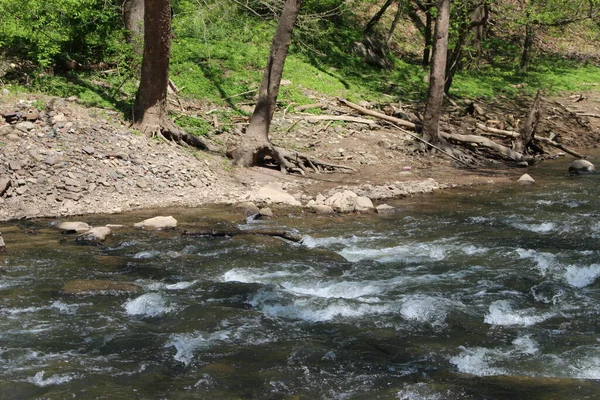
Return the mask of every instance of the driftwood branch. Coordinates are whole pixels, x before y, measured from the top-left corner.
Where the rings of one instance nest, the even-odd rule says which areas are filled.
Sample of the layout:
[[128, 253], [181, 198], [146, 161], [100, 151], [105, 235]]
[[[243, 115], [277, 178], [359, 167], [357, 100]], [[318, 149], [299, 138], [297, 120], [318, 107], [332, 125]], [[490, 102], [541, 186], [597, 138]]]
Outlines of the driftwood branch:
[[540, 104], [541, 102], [541, 92], [539, 89], [530, 110], [528, 117], [518, 138], [515, 144], [515, 150], [520, 153], [525, 153], [529, 147], [531, 142], [535, 135], [541, 116]]
[[[308, 122], [329, 121], [341, 121], [357, 123], [364, 124], [373, 125], [377, 122], [369, 119], [368, 119], [346, 115], [313, 115], [309, 116], [303, 116], [299, 118], [305, 118]], [[293, 116], [297, 118], [299, 116]]]
[[554, 105], [555, 104], [573, 118], [577, 121], [580, 126], [584, 127], [588, 127], [590, 125], [580, 117], [580, 115], [570, 110], [564, 105], [558, 101], [554, 101]]
[[491, 135], [503, 137], [517, 138], [519, 137], [519, 133], [514, 131], [510, 131], [493, 128], [477, 122], [476, 127], [479, 129]]
[[338, 98], [338, 101], [343, 104], [362, 113], [362, 114], [372, 116], [392, 123], [399, 126], [413, 130], [418, 130], [421, 126], [412, 122], [404, 120], [368, 109], [361, 106], [348, 101], [342, 98]]
[[233, 229], [231, 230], [203, 230], [190, 232], [184, 231], [182, 235], [195, 237], [198, 236], [221, 237], [231, 237], [241, 235], [253, 235], [278, 237], [295, 242], [301, 242], [303, 238], [301, 234], [290, 231], [278, 230], [239, 230]]
[[507, 147], [499, 144], [481, 136], [475, 135], [450, 134], [448, 133], [440, 132], [440, 134], [444, 139], [465, 144], [475, 144], [495, 151], [504, 159], [519, 162], [532, 160], [533, 158], [529, 156], [526, 156]]
[[550, 145], [560, 149], [571, 155], [572, 155], [578, 158], [584, 159], [587, 157], [583, 155], [562, 145], [562, 144], [556, 142], [548, 138], [537, 136], [536, 139], [542, 143]]

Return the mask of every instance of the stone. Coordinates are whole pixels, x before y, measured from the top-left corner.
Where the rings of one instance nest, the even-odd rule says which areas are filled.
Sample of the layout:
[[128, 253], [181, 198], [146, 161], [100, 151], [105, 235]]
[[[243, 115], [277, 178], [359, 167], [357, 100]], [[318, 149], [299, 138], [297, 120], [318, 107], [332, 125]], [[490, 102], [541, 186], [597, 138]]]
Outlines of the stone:
[[78, 221], [74, 221], [70, 222], [60, 222], [53, 226], [60, 230], [70, 232], [83, 233], [89, 231], [91, 228], [87, 223]]
[[21, 186], [17, 188], [16, 189], [15, 191], [17, 195], [21, 195], [25, 194], [28, 190], [28, 187], [26, 186]]
[[535, 180], [528, 174], [523, 174], [518, 180], [517, 182], [522, 185], [531, 185], [535, 184]]
[[33, 122], [29, 121], [26, 121], [18, 123], [15, 126], [16, 129], [22, 132], [28, 132], [35, 128], [36, 125]]
[[22, 164], [18, 161], [9, 161], [9, 168], [13, 171], [17, 171], [21, 169], [22, 168]]
[[78, 279], [76, 280], [69, 281], [61, 288], [61, 293], [65, 295], [96, 295], [100, 294], [107, 295], [112, 294], [133, 293], [141, 291], [142, 289], [139, 285], [130, 282], [126, 282], [102, 280], [92, 280]]
[[295, 206], [301, 206], [301, 203], [288, 193], [281, 191], [269, 186], [266, 186], [261, 188], [257, 191], [251, 195], [252, 200], [257, 201], [264, 202], [270, 204], [285, 204]]
[[266, 207], [259, 210], [259, 215], [262, 217], [273, 217], [273, 212], [271, 209], [271, 208]]
[[325, 200], [325, 205], [328, 205], [336, 211], [343, 213], [351, 212], [355, 210], [355, 207], [358, 196], [357, 194], [348, 190], [344, 190], [346, 191], [336, 193], [329, 198]]
[[368, 211], [374, 209], [374, 206], [371, 200], [367, 197], [363, 196], [360, 196], [356, 198], [355, 209], [355, 211]]
[[8, 189], [11, 185], [11, 181], [9, 178], [5, 177], [0, 177], [0, 196], [2, 196]]
[[381, 204], [383, 205], [380, 205], [375, 208], [377, 213], [388, 213], [393, 212], [394, 209], [395, 208], [386, 204]]
[[587, 174], [592, 173], [596, 171], [596, 167], [590, 162], [586, 160], [583, 160], [579, 159], [581, 160], [576, 160], [571, 163], [568, 170], [570, 174]]
[[110, 228], [105, 226], [101, 227], [94, 227], [78, 236], [76, 239], [77, 242], [98, 242], [105, 241], [108, 236], [112, 233]]
[[58, 161], [59, 160], [55, 157], [51, 156], [44, 158], [44, 163], [51, 166], [55, 165]]
[[4, 136], [9, 134], [14, 133], [14, 127], [11, 125], [7, 125], [0, 127], [0, 136]]
[[334, 209], [331, 207], [326, 205], [320, 204], [315, 204], [310, 207], [310, 210], [318, 214], [330, 214], [334, 213]]
[[158, 216], [156, 217], [150, 218], [140, 222], [134, 224], [134, 227], [139, 228], [153, 230], [160, 230], [174, 228], [177, 226], [177, 221], [174, 217], [170, 216]]
[[245, 212], [247, 214], [257, 214], [261, 211], [260, 210], [254, 203], [250, 202], [243, 202], [236, 205], [237, 208], [242, 208]]
[[93, 155], [95, 152], [95, 148], [92, 146], [86, 146], [82, 148], [83, 152], [89, 155]]
[[1, 234], [0, 232], [0, 252], [4, 252], [5, 250], [5, 243]]

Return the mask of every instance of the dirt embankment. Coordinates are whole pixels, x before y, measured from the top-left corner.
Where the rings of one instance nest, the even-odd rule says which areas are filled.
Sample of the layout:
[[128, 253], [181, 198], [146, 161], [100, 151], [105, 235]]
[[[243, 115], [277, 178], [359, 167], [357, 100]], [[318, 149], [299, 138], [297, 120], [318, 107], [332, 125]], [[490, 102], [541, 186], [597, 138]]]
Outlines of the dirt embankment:
[[[354, 167], [359, 172], [351, 174], [321, 174], [304, 177], [283, 175], [274, 169], [263, 168], [237, 169], [223, 156], [181, 147], [161, 140], [146, 138], [129, 129], [117, 112], [83, 107], [76, 100], [12, 94], [5, 90], [0, 96], [0, 192], [0, 220], [118, 212], [142, 208], [178, 206], [196, 206], [209, 203], [233, 203], [247, 199], [256, 188], [276, 182], [303, 204], [320, 194], [329, 195], [344, 188], [352, 188], [358, 193], [376, 200], [459, 185], [509, 181], [524, 171], [508, 167], [499, 162], [486, 163], [477, 169], [458, 168], [453, 161], [441, 154], [425, 155], [414, 151], [414, 140], [380, 124], [334, 124], [324, 121], [311, 121], [305, 114], [278, 115], [274, 122], [273, 141], [283, 147]], [[566, 145], [577, 147], [593, 147], [598, 141], [597, 126], [590, 125], [587, 118], [577, 127], [577, 118], [564, 116], [567, 112], [557, 105], [554, 109], [546, 107], [543, 125], [540, 129], [541, 134], [552, 134]], [[443, 122], [445, 129], [471, 134], [477, 122], [502, 125], [502, 121], [523, 118], [525, 109], [516, 112], [497, 106], [490, 106], [484, 115], [466, 115], [462, 109], [451, 110]], [[589, 113], [597, 113], [598, 94], [573, 104]], [[223, 134], [217, 138], [222, 145], [231, 145], [239, 139], [239, 128]]]

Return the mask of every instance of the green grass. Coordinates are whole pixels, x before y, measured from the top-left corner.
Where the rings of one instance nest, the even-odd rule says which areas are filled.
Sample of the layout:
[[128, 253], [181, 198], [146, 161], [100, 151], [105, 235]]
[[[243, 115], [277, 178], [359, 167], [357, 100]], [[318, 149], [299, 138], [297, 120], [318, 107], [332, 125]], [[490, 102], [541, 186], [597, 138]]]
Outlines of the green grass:
[[[220, 125], [228, 127], [233, 116], [245, 114], [240, 107], [253, 103], [263, 72], [275, 27], [273, 20], [237, 10], [229, 4], [208, 1], [208, 7], [197, 7], [195, 3], [181, 2], [176, 5], [174, 25], [175, 36], [171, 54], [171, 78], [181, 90], [180, 95], [196, 101], [223, 106], [217, 114]], [[344, 13], [336, 19], [304, 22], [295, 33], [296, 38], [286, 62], [283, 79], [290, 80], [291, 84], [281, 86], [279, 101], [281, 107], [314, 103], [322, 97], [344, 97], [355, 102], [362, 100], [381, 102], [402, 101], [424, 101], [428, 87], [423, 78], [428, 74], [417, 62], [389, 56], [390, 67], [386, 69], [369, 66], [351, 52], [352, 43], [361, 39], [362, 31], [349, 14]], [[515, 60], [518, 50], [514, 45], [499, 41], [491, 44], [496, 55], [491, 65], [461, 72], [455, 78], [451, 93], [454, 97], [492, 99], [501, 93], [509, 97], [525, 92], [533, 94], [539, 87], [549, 94], [573, 91], [600, 90], [594, 83], [600, 82], [600, 68], [596, 65], [562, 58], [556, 55], [534, 56], [528, 75], [518, 74]], [[137, 79], [131, 71], [121, 68], [118, 72], [106, 75], [95, 73], [68, 73], [64, 75], [33, 73], [28, 86], [17, 86], [17, 91], [26, 90], [64, 97], [77, 96], [80, 102], [87, 105], [118, 110], [129, 116], [136, 90]], [[187, 117], [175, 114], [176, 122], [190, 132], [199, 135], [210, 134], [213, 130], [210, 116]], [[308, 112], [320, 113], [320, 109], [312, 109]]]

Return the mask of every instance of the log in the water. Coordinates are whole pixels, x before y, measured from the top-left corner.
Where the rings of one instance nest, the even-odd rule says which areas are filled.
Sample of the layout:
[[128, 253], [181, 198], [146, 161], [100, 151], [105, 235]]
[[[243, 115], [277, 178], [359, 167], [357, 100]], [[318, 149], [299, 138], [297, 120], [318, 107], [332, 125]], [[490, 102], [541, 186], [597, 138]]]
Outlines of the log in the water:
[[249, 231], [241, 230], [202, 230], [189, 232], [187, 231], [183, 232], [183, 236], [199, 236], [222, 237], [231, 237], [239, 235], [256, 235], [278, 237], [297, 242], [302, 242], [303, 235], [294, 232], [281, 230], [247, 230]]

